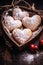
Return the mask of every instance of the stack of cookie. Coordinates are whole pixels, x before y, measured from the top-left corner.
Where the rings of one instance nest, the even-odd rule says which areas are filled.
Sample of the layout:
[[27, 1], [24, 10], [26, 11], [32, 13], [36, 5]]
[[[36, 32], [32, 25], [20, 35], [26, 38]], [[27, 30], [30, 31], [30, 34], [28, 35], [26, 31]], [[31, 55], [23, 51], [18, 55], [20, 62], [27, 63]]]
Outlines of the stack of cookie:
[[34, 15], [31, 17], [29, 16], [29, 12], [23, 10], [18, 7], [15, 8], [11, 11], [13, 12], [11, 17], [10, 15], [4, 16], [4, 23], [6, 27], [9, 31], [10, 33], [11, 31], [12, 35], [13, 39], [14, 39], [18, 42], [20, 42], [17, 44], [23, 44], [32, 37], [32, 33], [37, 29], [41, 22], [41, 17], [38, 15]]

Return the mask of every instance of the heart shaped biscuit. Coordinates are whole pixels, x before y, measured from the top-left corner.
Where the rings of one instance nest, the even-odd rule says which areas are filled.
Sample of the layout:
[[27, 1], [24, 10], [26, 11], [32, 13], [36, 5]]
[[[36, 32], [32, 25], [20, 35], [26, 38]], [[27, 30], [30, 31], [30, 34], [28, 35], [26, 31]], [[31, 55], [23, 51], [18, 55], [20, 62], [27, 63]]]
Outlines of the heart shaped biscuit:
[[13, 9], [13, 16], [14, 20], [21, 20], [25, 17], [30, 15], [29, 14], [27, 11], [23, 11], [18, 7], [17, 7]]
[[27, 42], [27, 41], [32, 35], [32, 31], [29, 29], [19, 30], [21, 29], [15, 29], [14, 31], [13, 29], [12, 35], [14, 39], [18, 42], [20, 43], [18, 44], [23, 44]]
[[35, 31], [37, 29], [41, 22], [41, 17], [39, 15], [35, 15], [31, 17], [24, 17], [22, 21], [22, 22], [24, 26], [25, 27], [31, 29], [33, 31]]
[[22, 22], [19, 20], [14, 20], [13, 17], [9, 16], [7, 16], [4, 18], [5, 24], [5, 26], [9, 29], [7, 30], [11, 31], [16, 28], [20, 28], [22, 26]]
[[16, 20], [21, 20], [25, 17], [30, 15], [29, 14], [27, 11], [21, 11], [23, 12], [19, 12], [15, 14], [16, 15], [12, 17]]

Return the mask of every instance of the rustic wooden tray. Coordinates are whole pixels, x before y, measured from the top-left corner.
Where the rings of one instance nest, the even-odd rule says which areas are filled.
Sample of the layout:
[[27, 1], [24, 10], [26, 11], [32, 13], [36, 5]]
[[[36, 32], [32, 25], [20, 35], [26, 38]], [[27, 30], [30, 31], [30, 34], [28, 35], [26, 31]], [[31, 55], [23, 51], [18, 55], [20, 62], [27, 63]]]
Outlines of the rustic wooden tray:
[[[10, 11], [11, 13], [13, 8], [12, 6], [12, 8], [5, 11], [4, 12], [2, 16], [2, 25], [3, 29], [8, 37], [9, 37], [12, 42], [13, 42], [12, 45], [16, 45], [17, 46], [19, 50], [23, 48], [27, 45], [28, 45], [30, 41], [34, 39], [35, 37], [39, 35], [39, 34], [42, 30], [43, 29], [41, 23], [40, 25], [36, 31], [34, 32], [33, 33], [32, 37], [26, 42], [23, 44], [19, 45], [17, 41], [14, 40], [10, 34], [10, 33], [6, 28], [4, 24], [3, 17], [6, 13]], [[35, 15], [33, 14], [38, 14], [38, 12], [34, 11], [27, 7], [23, 6], [19, 6], [22, 10], [25, 10], [29, 12], [30, 16]], [[17, 7], [17, 6], [13, 6], [16, 7]]]

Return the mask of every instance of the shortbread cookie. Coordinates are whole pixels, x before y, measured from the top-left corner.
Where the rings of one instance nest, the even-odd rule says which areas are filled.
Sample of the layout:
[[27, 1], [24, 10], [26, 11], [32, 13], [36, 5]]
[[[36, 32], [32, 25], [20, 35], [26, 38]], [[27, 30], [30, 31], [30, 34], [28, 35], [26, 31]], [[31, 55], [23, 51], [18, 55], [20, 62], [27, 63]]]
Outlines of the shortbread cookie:
[[13, 17], [9, 16], [7, 16], [4, 18], [5, 24], [5, 26], [9, 29], [7, 30], [11, 31], [16, 28], [20, 28], [22, 26], [22, 22], [19, 20], [14, 20]]
[[16, 13], [15, 17], [14, 15], [14, 19], [22, 20], [24, 17], [29, 16], [29, 13], [25, 11], [21, 12]]
[[14, 19], [18, 19], [21, 20], [25, 17], [30, 15], [29, 14], [27, 11], [21, 11], [17, 13], [16, 13], [14, 17]]
[[41, 22], [41, 17], [39, 15], [35, 15], [31, 17], [24, 17], [22, 21], [22, 22], [24, 26], [25, 27], [31, 29], [33, 31], [35, 31], [37, 29]]
[[29, 29], [19, 30], [21, 29], [16, 29], [14, 30], [13, 30], [12, 34], [14, 39], [20, 44], [23, 44], [27, 42], [28, 39], [29, 41], [29, 39], [32, 35], [32, 31]]
[[29, 14], [27, 11], [23, 11], [18, 7], [16, 8], [14, 8], [13, 11], [13, 18], [16, 20], [21, 20], [25, 17], [30, 15]]

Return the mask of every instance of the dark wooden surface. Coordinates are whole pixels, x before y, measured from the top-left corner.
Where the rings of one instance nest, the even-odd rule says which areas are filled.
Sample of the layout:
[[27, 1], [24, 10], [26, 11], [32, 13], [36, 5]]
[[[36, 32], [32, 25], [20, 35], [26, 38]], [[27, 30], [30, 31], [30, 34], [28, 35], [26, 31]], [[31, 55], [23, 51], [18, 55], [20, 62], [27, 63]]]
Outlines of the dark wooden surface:
[[[35, 52], [37, 53], [33, 53], [29, 50], [28, 46], [22, 51], [18, 51], [14, 49], [16, 48], [13, 48], [15, 47], [11, 48], [6, 45], [6, 43], [9, 43], [9, 41], [6, 36], [4, 32], [3, 31], [2, 27], [1, 26], [1, 16], [0, 17], [0, 65], [43, 65], [43, 50], [39, 49], [39, 50]], [[39, 39], [43, 39], [43, 30], [40, 35], [33, 40], [32, 43], [37, 43], [35, 44], [39, 45]], [[0, 12], [0, 16], [1, 14], [2, 16], [2, 9]], [[41, 3], [40, 8], [41, 10], [42, 5]], [[29, 1], [30, 1], [31, 0], [29, 0]], [[32, 1], [33, 3], [33, 0]], [[35, 0], [35, 1], [36, 1], [37, 0]], [[37, 5], [38, 5], [38, 4], [37, 3]]]

